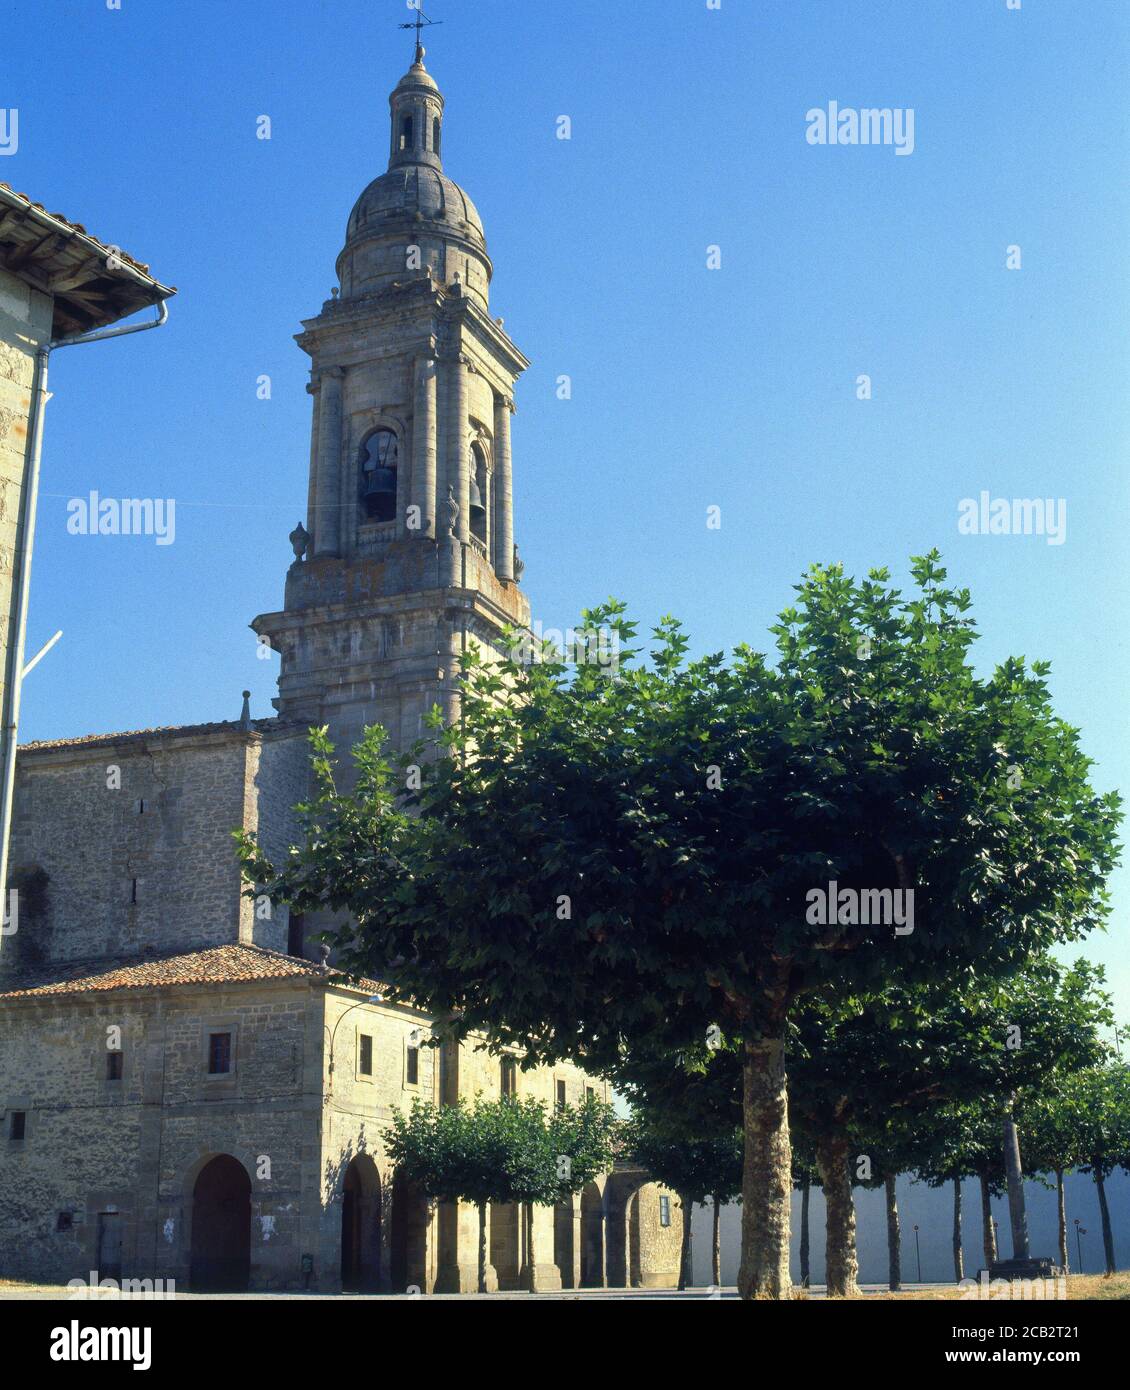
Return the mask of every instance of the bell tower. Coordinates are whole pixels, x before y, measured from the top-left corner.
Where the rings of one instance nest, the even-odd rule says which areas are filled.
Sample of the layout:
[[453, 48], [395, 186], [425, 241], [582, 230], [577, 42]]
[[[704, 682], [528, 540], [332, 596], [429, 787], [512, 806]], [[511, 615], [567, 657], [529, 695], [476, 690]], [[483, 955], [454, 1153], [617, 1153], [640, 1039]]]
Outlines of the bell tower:
[[380, 722], [396, 747], [420, 737], [425, 714], [437, 703], [452, 717], [458, 657], [471, 641], [497, 651], [502, 626], [528, 627], [529, 606], [518, 586], [521, 570], [514, 541], [511, 441], [514, 384], [529, 363], [488, 311], [492, 269], [480, 217], [467, 194], [443, 168], [444, 98], [424, 65], [425, 50], [417, 43], [414, 63], [391, 93], [389, 166], [360, 196], [349, 218], [337, 269], [339, 287], [295, 339], [311, 360], [312, 432], [307, 520], [290, 535], [296, 556], [287, 574], [283, 610], [255, 618], [251, 628], [282, 657], [276, 708], [283, 718], [327, 725], [341, 750], [356, 741], [365, 725]]

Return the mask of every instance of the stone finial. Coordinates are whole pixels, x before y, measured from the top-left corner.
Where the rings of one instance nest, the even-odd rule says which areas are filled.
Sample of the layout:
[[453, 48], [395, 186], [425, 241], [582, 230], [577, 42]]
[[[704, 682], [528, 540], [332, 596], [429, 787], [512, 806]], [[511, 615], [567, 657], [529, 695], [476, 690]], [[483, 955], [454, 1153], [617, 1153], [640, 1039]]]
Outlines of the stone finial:
[[448, 529], [448, 534], [454, 537], [460, 512], [459, 504], [455, 497], [452, 486], [450, 484], [448, 488], [447, 505], [449, 514]]
[[296, 559], [300, 560], [305, 556], [309, 543], [309, 535], [300, 521], [294, 530], [290, 533], [289, 537]]
[[513, 549], [513, 569], [514, 577], [516, 582], [520, 581], [525, 568], [524, 561], [520, 558], [518, 546], [515, 542]]
[[245, 690], [242, 692], [243, 702], [239, 723], [242, 730], [249, 730], [251, 726], [250, 703], [250, 691]]
[[324, 972], [328, 972], [329, 968], [330, 948], [323, 943], [318, 946], [320, 961], [319, 968]]

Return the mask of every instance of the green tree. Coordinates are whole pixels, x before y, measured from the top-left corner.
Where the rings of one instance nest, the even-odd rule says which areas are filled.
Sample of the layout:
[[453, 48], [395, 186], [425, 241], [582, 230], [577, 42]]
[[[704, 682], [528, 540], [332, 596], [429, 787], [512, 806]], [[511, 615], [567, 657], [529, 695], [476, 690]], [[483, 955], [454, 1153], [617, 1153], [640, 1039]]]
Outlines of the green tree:
[[1057, 1198], [1057, 1240], [1059, 1265], [1066, 1274], [1069, 1268], [1068, 1224], [1064, 1177], [1087, 1158], [1082, 1149], [1083, 1135], [1077, 1123], [1072, 1091], [1078, 1083], [1077, 1075], [1069, 1074], [1052, 1076], [1045, 1085], [1024, 1093], [1018, 1107], [1020, 1141], [1027, 1171], [1039, 1181], [1046, 1172], [1054, 1175]]
[[[1101, 969], [1083, 960], [1066, 970], [1048, 958], [1038, 958], [1001, 983], [970, 984], [964, 992], [936, 986], [893, 987], [880, 995], [830, 1006], [814, 1000], [797, 1014], [790, 1075], [794, 1116], [814, 1146], [828, 1206], [827, 1284], [831, 1296], [850, 1295], [855, 1283], [854, 1212], [851, 1196], [852, 1173], [886, 1189], [891, 1280], [899, 1279], [899, 1234], [895, 1188], [896, 1174], [930, 1160], [932, 1116], [940, 1104], [993, 1098], [998, 1118], [998, 1149], [1005, 1138], [1012, 1096], [1052, 1075], [1089, 1066], [1104, 1054], [1099, 1031], [1111, 1018]], [[1026, 1227], [1022, 1205], [1014, 1237], [1026, 1254]]]
[[408, 1114], [396, 1110], [384, 1135], [387, 1151], [394, 1165], [430, 1200], [442, 1202], [468, 1201], [477, 1207], [479, 1219], [478, 1262], [478, 1292], [487, 1292], [487, 1206], [492, 1202], [518, 1201], [511, 1179], [522, 1172], [526, 1159], [523, 1115], [511, 1101], [491, 1102], [478, 1097], [474, 1102], [438, 1106], [431, 1102], [415, 1100]]
[[683, 1238], [679, 1280], [679, 1289], [688, 1288], [693, 1281], [691, 1220], [694, 1204], [713, 1203], [712, 1277], [715, 1286], [720, 1285], [720, 1207], [740, 1195], [742, 1183], [743, 1142], [740, 1128], [708, 1136], [689, 1134], [684, 1125], [667, 1111], [634, 1114], [626, 1127], [625, 1144], [627, 1152], [658, 1181], [669, 1187], [679, 1195], [683, 1214]]
[[1079, 1170], [1092, 1176], [1099, 1202], [1106, 1274], [1114, 1274], [1116, 1270], [1113, 1235], [1105, 1186], [1106, 1180], [1117, 1167], [1130, 1170], [1130, 1068], [1120, 1062], [1094, 1068], [1071, 1079], [1067, 1091], [1078, 1151], [1082, 1158], [1078, 1165]]
[[[745, 1154], [741, 1294], [787, 1297], [790, 1184], [784, 1038], [795, 1003], [809, 992], [875, 990], [894, 974], [906, 980], [1004, 974], [1045, 944], [1082, 935], [1105, 916], [1104, 880], [1113, 863], [1118, 798], [1094, 794], [1076, 733], [1053, 714], [1043, 665], [1010, 660], [984, 679], [969, 662], [975, 634], [967, 591], [948, 588], [936, 554], [913, 561], [915, 592], [904, 597], [882, 569], [855, 583], [837, 566], [812, 568], [775, 628], [776, 664], [741, 646], [729, 666], [719, 654], [688, 662], [688, 639], [672, 619], [659, 624], [649, 663], [637, 660], [634, 628], [616, 603], [586, 615], [589, 629], [614, 628], [622, 649], [614, 676], [600, 662], [607, 648], [592, 631], [571, 671], [559, 661], [488, 663], [473, 643], [464, 660], [460, 720], [441, 736], [446, 750], [405, 805], [405, 781], [382, 756], [383, 731], [371, 729], [358, 749], [355, 791], [339, 795], [324, 734], [316, 740], [317, 799], [302, 811], [306, 842], [278, 868], [244, 839], [245, 872], [253, 886], [298, 906], [350, 912], [354, 922], [338, 941], [347, 968], [391, 979], [390, 992], [435, 1012], [455, 1009], [458, 1029], [524, 1048], [532, 1064], [569, 1056], [596, 1070], [613, 1066], [625, 1048], [658, 1034], [674, 1052], [718, 1023], [742, 1039]], [[869, 909], [839, 911], [845, 892]]]

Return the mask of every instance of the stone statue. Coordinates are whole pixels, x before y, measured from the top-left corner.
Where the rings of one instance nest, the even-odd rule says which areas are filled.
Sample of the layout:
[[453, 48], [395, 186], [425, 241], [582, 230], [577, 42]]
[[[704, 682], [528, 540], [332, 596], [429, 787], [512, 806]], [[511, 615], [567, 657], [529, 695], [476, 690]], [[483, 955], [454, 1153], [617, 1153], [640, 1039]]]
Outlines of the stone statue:
[[305, 556], [309, 542], [309, 535], [300, 521], [289, 537], [296, 559], [300, 560]]

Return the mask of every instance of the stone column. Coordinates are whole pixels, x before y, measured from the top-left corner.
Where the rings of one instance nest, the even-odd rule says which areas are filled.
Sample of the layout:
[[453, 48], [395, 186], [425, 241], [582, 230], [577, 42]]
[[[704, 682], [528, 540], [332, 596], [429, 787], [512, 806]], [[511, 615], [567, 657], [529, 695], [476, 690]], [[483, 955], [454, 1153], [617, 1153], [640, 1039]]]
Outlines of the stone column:
[[435, 362], [429, 357], [418, 358], [415, 364], [414, 416], [413, 420], [412, 491], [411, 502], [420, 508], [420, 529], [412, 534], [434, 538], [437, 534], [437, 490], [436, 467], [437, 438]]
[[306, 521], [310, 549], [308, 553], [313, 554], [317, 525], [317, 500], [316, 491], [318, 470], [319, 387], [316, 380], [308, 383], [306, 389], [313, 402], [311, 421], [311, 437], [309, 463], [308, 494]]
[[329, 368], [322, 373], [319, 397], [319, 450], [317, 488], [317, 514], [315, 530], [315, 556], [339, 555], [341, 551], [342, 508], [341, 485], [342, 423], [342, 392], [343, 368]]
[[465, 360], [461, 353], [446, 362], [447, 410], [447, 451], [446, 484], [453, 488], [459, 508], [456, 535], [461, 544], [469, 543], [469, 480], [467, 386]]
[[514, 581], [513, 557], [514, 541], [511, 442], [511, 421], [512, 401], [502, 397], [496, 397], [494, 414], [495, 442], [495, 474], [497, 527], [493, 539], [493, 560], [496, 573], [500, 579]]

